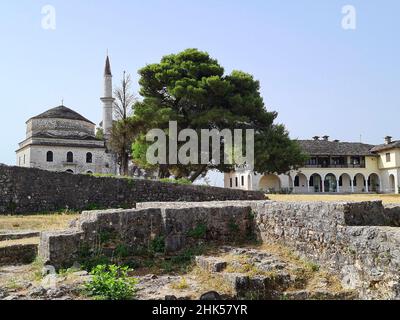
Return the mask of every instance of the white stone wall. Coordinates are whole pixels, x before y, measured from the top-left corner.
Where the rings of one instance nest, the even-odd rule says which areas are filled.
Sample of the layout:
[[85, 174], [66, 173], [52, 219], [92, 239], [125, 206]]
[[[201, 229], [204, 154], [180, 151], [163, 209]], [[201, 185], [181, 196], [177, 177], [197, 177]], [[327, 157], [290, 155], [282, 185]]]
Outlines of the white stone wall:
[[[17, 154], [17, 160], [25, 154], [30, 154], [29, 160], [26, 164], [20, 166], [36, 168], [52, 171], [63, 172], [71, 169], [73, 173], [80, 174], [84, 174], [89, 172], [93, 173], [110, 174], [116, 174], [115, 162], [112, 154], [106, 153], [105, 148], [93, 148], [73, 147], [51, 146], [38, 146], [34, 145], [25, 148]], [[67, 163], [67, 152], [73, 152], [73, 163]], [[49, 151], [53, 152], [53, 162], [47, 162], [47, 152]], [[86, 156], [88, 152], [92, 153], [92, 163], [86, 163]]]

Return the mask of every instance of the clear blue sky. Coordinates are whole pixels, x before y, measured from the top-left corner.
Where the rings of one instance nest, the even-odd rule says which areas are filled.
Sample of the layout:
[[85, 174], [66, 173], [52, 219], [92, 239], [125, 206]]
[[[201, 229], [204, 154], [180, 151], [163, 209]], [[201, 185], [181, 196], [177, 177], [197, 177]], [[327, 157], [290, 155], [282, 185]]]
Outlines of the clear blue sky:
[[[293, 138], [309, 138], [315, 135], [327, 134], [334, 138], [350, 141], [358, 141], [361, 134], [363, 142], [380, 143], [387, 134], [400, 138], [399, 121], [400, 95], [400, 1], [344, 0], [317, 1], [313, 0], [206, 0], [198, 1], [178, 0], [114, 1], [88, 0], [50, 0], [46, 1], [24, 0], [1, 0], [0, 4], [1, 62], [0, 90], [1, 94], [0, 163], [15, 164], [14, 150], [25, 135], [25, 120], [59, 104], [63, 96], [65, 104], [97, 123], [101, 120], [101, 104], [102, 76], [106, 49], [110, 51], [114, 80], [118, 81], [124, 68], [133, 75], [137, 91], [137, 70], [146, 64], [156, 62], [164, 55], [192, 47], [207, 51], [225, 67], [227, 72], [237, 69], [252, 73], [261, 83], [263, 96], [268, 107], [279, 112], [279, 122], [285, 123]], [[357, 30], [347, 32], [341, 28], [342, 5], [353, 4], [357, 11]], [[41, 29], [42, 5], [54, 5], [57, 14], [56, 31], [50, 31]]]

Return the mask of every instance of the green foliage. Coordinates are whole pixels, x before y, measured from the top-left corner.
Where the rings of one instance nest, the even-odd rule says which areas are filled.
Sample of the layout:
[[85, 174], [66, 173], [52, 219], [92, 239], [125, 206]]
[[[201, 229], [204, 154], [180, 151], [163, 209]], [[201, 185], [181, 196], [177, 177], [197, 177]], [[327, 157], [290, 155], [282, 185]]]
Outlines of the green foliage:
[[42, 259], [40, 257], [36, 257], [32, 264], [31, 263], [32, 269], [32, 274], [33, 280], [38, 281], [40, 281], [43, 277], [42, 271], [44, 267], [44, 263]]
[[[260, 173], [270, 172], [279, 173], [285, 173], [294, 167], [303, 165], [306, 158], [302, 153], [299, 145], [290, 139], [287, 131], [283, 125], [274, 123], [277, 117], [277, 113], [273, 111], [267, 111], [260, 93], [260, 83], [249, 74], [241, 71], [234, 71], [230, 74], [226, 74], [223, 67], [207, 53], [194, 49], [188, 49], [177, 54], [173, 54], [163, 57], [159, 63], [148, 65], [139, 71], [140, 77], [140, 94], [144, 100], [135, 103], [132, 124], [138, 131], [132, 146], [133, 161], [144, 169], [159, 169], [160, 178], [172, 176], [185, 177], [192, 181], [214, 169], [224, 172], [232, 171], [233, 165], [215, 164], [212, 160], [206, 165], [193, 164], [185, 165], [168, 164], [168, 165], [153, 166], [146, 162], [146, 153], [150, 143], [146, 141], [146, 134], [150, 129], [158, 128], [167, 132], [169, 121], [177, 121], [179, 130], [190, 128], [198, 132], [202, 129], [255, 129], [255, 170]], [[178, 148], [182, 145], [186, 142], [178, 142]]]
[[305, 265], [307, 269], [308, 270], [312, 272], [318, 272], [320, 270], [320, 266], [319, 265], [312, 262], [305, 262]]
[[152, 252], [157, 253], [164, 253], [165, 251], [165, 238], [161, 236], [159, 236], [152, 240], [152, 241], [150, 245], [150, 248]]
[[98, 127], [97, 129], [96, 127], [96, 138], [100, 140], [104, 140], [104, 133], [103, 129]]
[[86, 210], [91, 211], [97, 210], [101, 210], [105, 209], [105, 207], [101, 205], [93, 203], [89, 203], [86, 207]]
[[231, 221], [230, 219], [228, 226], [229, 230], [232, 235], [236, 235], [240, 232], [240, 228], [238, 224], [232, 219]]
[[119, 258], [125, 258], [129, 257], [130, 253], [130, 251], [128, 247], [126, 245], [122, 244], [118, 244], [116, 248], [115, 249], [115, 255]]
[[200, 223], [193, 229], [188, 232], [188, 236], [196, 239], [200, 239], [205, 237], [207, 232], [207, 227], [204, 223]]
[[117, 239], [117, 234], [116, 234], [113, 232], [105, 230], [99, 233], [99, 239], [101, 244], [105, 244], [108, 243], [113, 240]]
[[91, 271], [92, 279], [86, 284], [86, 288], [88, 295], [97, 298], [95, 299], [110, 300], [129, 300], [134, 298], [136, 289], [135, 288], [138, 282], [136, 278], [130, 278], [128, 274], [131, 270], [127, 267], [122, 267], [114, 265], [98, 265]]
[[191, 180], [185, 178], [177, 179], [164, 178], [159, 180], [159, 181], [165, 183], [170, 183], [182, 185], [192, 185], [192, 181], [189, 181]]
[[80, 264], [83, 270], [91, 271], [89, 270], [91, 270], [98, 265], [105, 265], [110, 263], [110, 258], [104, 255], [100, 247], [96, 248], [93, 250], [87, 245], [82, 245], [79, 247], [78, 254], [78, 261]]

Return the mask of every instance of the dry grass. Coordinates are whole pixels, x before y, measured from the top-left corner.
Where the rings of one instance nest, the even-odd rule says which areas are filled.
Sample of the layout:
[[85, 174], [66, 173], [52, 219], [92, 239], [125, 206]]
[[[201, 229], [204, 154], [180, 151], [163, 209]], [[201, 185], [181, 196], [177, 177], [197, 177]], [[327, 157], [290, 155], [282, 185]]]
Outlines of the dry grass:
[[60, 230], [68, 228], [70, 221], [79, 217], [79, 214], [48, 214], [46, 215], [23, 215], [19, 216], [15, 215], [7, 216], [0, 216], [0, 231], [19, 231], [24, 230], [41, 231]]
[[204, 292], [211, 291], [215, 291], [221, 294], [232, 296], [234, 295], [234, 291], [231, 285], [223, 278], [221, 274], [215, 273], [211, 273], [199, 267], [195, 267], [190, 274], [194, 277], [201, 287], [203, 293]]
[[12, 240], [0, 241], [0, 248], [2, 248], [15, 245], [28, 245], [33, 244], [38, 245], [39, 243], [39, 238], [37, 237], [33, 237], [35, 238], [27, 238], [15, 240]]
[[171, 288], [175, 290], [185, 290], [190, 288], [190, 286], [187, 281], [185, 277], [182, 277], [180, 281], [176, 283], [171, 284]]
[[381, 200], [385, 204], [400, 204], [400, 195], [392, 195], [365, 194], [333, 195], [318, 194], [296, 195], [295, 194], [289, 195], [270, 195], [269, 193], [268, 198], [274, 201], [299, 202], [313, 202], [324, 201], [328, 202], [341, 201], [366, 201]]
[[303, 259], [288, 247], [272, 243], [267, 243], [258, 248], [259, 249], [264, 250], [277, 256], [283, 261], [293, 266], [294, 270], [293, 271], [298, 279], [298, 283], [293, 288], [289, 288], [288, 291], [301, 289], [305, 288], [310, 291], [313, 291], [317, 289], [321, 283], [325, 283], [327, 288], [332, 292], [343, 292], [342, 286], [338, 278], [312, 262]]

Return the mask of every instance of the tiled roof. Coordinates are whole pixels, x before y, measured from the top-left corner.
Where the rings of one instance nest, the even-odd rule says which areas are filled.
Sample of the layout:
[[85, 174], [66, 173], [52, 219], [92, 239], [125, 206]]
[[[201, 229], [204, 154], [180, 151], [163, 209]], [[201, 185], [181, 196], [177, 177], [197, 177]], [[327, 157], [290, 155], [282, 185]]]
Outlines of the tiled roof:
[[59, 106], [57, 107], [49, 110], [39, 115], [32, 118], [33, 119], [46, 119], [55, 118], [64, 119], [77, 120], [84, 121], [93, 124], [95, 124], [78, 113], [64, 106]]
[[365, 144], [363, 143], [341, 142], [321, 140], [298, 140], [298, 142], [305, 153], [312, 155], [329, 156], [327, 155], [336, 156], [334, 155], [343, 156], [371, 156], [375, 155], [372, 151], [374, 145]]
[[376, 146], [373, 149], [372, 147], [372, 152], [380, 152], [391, 149], [396, 148], [400, 148], [400, 141], [394, 141], [388, 144], [384, 144]]

